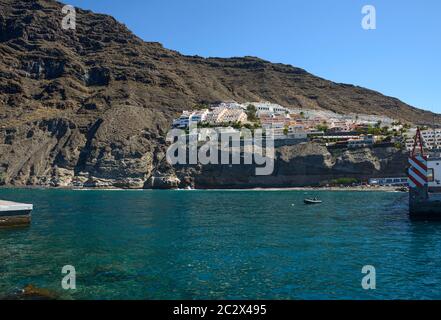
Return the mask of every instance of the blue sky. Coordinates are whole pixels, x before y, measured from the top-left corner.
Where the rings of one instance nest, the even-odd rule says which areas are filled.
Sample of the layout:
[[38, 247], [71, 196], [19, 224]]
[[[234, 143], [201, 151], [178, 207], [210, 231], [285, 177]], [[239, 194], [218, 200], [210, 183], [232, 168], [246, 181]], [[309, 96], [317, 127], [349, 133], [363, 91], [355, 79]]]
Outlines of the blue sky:
[[[144, 40], [161, 42], [165, 47], [176, 50], [184, 54], [217, 57], [225, 57], [250, 55], [303, 68], [312, 73], [333, 81], [360, 85], [400, 99], [414, 106], [441, 113], [441, 0], [412, 1], [408, 0], [209, 0], [65, 0], [62, 2], [97, 12], [109, 14], [125, 24], [136, 34]], [[361, 26], [362, 15], [361, 10], [364, 5], [375, 5], [377, 13], [377, 29], [366, 31]]]

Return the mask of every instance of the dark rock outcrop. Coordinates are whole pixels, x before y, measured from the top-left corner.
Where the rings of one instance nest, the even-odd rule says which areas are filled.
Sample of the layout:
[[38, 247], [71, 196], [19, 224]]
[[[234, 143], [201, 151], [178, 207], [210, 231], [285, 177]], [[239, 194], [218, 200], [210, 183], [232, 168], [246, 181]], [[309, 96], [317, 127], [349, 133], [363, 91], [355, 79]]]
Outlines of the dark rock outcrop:
[[27, 285], [26, 287], [21, 290], [10, 295], [9, 296], [1, 297], [0, 300], [57, 300], [59, 297], [59, 295], [49, 290], [45, 289], [39, 288], [33, 285]]
[[303, 143], [298, 145], [281, 147], [276, 149], [276, 155], [273, 174], [266, 176], [259, 176], [255, 174], [256, 167], [252, 165], [237, 165], [179, 166], [170, 170], [170, 174], [174, 173], [180, 182], [179, 187], [184, 188], [190, 187], [195, 188], [268, 188], [315, 186], [324, 186], [340, 178], [351, 178], [364, 182], [371, 177], [406, 177], [405, 169], [407, 165], [407, 153], [392, 147], [369, 148], [349, 150], [329, 150], [325, 147], [314, 143]]

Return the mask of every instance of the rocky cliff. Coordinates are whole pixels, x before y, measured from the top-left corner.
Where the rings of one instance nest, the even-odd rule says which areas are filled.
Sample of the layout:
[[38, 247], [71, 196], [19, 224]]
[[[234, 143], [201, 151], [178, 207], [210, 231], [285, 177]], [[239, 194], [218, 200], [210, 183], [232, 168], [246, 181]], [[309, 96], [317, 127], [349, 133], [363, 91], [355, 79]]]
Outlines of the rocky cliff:
[[[141, 187], [163, 166], [165, 147], [164, 138], [173, 117], [196, 104], [228, 100], [245, 101], [267, 100], [289, 107], [324, 109], [339, 112], [355, 112], [384, 115], [416, 123], [431, 123], [440, 116], [414, 108], [398, 100], [364, 88], [330, 82], [288, 65], [275, 64], [253, 57], [222, 59], [185, 56], [164, 48], [160, 44], [142, 41], [112, 17], [77, 9], [76, 30], [62, 30], [61, 25], [63, 4], [49, 0], [0, 0], [0, 182], [10, 185], [29, 185], [62, 186], [67, 185]], [[298, 156], [295, 147], [280, 150], [281, 160], [276, 167], [279, 177], [303, 176], [298, 184], [308, 181], [307, 175], [293, 174], [305, 160]], [[222, 168], [195, 168], [193, 176], [181, 177], [200, 187], [216, 184], [229, 185], [228, 177], [209, 176]], [[360, 167], [345, 164], [354, 156], [349, 154], [323, 161], [323, 170], [331, 175], [330, 168], [355, 171]], [[303, 164], [308, 175], [325, 173]], [[322, 150], [311, 158], [329, 158], [329, 152]], [[360, 166], [378, 168], [378, 160], [374, 154], [372, 165], [364, 164]], [[268, 183], [281, 185], [288, 181], [283, 179]], [[245, 184], [264, 183], [244, 178]], [[383, 155], [388, 158], [394, 155]]]
[[333, 184], [340, 179], [354, 179], [365, 183], [369, 177], [405, 177], [408, 154], [401, 150], [391, 147], [382, 147], [355, 149], [331, 149], [315, 143], [302, 143], [297, 145], [278, 147], [275, 152], [274, 172], [269, 176], [259, 176], [255, 174], [256, 165], [220, 165], [170, 166], [165, 162], [161, 164], [146, 183], [145, 188], [209, 188], [274, 188], [310, 186], [315, 187]]

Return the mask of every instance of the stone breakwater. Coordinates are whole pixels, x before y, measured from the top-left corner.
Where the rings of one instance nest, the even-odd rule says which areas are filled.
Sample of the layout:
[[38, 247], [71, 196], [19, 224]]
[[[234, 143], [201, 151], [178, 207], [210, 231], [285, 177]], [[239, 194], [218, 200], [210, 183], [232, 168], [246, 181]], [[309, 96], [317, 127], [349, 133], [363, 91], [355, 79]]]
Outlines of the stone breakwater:
[[33, 204], [27, 204], [19, 203], [8, 201], [0, 200], [0, 227], [9, 227], [26, 225], [30, 224], [31, 220], [31, 213], [33, 209]]

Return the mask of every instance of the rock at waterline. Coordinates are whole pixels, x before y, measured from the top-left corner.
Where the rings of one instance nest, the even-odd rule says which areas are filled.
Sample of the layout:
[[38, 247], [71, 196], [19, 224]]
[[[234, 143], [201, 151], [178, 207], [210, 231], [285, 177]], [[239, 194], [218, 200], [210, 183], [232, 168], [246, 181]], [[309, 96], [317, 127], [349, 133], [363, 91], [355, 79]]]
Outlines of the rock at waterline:
[[36, 287], [33, 285], [27, 285], [25, 288], [9, 296], [3, 297], [0, 300], [56, 300], [58, 299], [58, 295], [50, 290]]

